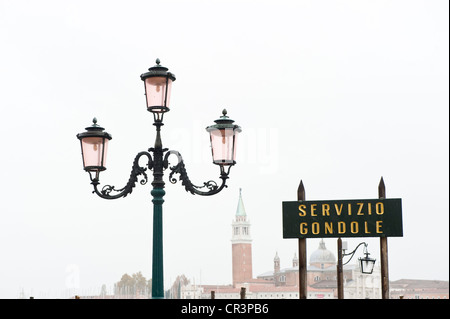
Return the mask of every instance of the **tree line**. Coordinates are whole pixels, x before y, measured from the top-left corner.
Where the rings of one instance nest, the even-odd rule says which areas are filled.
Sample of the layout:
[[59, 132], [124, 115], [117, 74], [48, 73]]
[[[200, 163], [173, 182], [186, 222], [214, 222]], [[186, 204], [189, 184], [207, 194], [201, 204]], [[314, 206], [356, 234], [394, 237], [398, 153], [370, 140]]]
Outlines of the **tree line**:
[[114, 286], [114, 295], [119, 296], [133, 295], [134, 296], [144, 296], [151, 297], [152, 283], [152, 279], [147, 280], [140, 271], [131, 275], [131, 276], [126, 273], [122, 276], [120, 280]]
[[[114, 284], [114, 295], [118, 297], [123, 296], [138, 296], [151, 298], [152, 284], [152, 279], [147, 280], [142, 274], [140, 270], [139, 272], [131, 274], [131, 276], [126, 273], [121, 277], [120, 281]], [[181, 287], [186, 285], [190, 282], [184, 274], [177, 277], [172, 286], [165, 292], [166, 298], [173, 298], [177, 299], [181, 297]], [[105, 284], [102, 288], [101, 295], [106, 296], [106, 287]]]

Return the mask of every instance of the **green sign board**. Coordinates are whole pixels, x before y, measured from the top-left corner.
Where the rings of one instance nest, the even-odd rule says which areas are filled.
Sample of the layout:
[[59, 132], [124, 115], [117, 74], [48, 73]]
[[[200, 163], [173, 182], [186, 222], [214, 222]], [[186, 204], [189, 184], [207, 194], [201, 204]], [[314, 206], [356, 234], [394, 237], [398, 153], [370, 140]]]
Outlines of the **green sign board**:
[[282, 202], [283, 214], [283, 238], [313, 238], [336, 237], [399, 237], [403, 236], [402, 222], [402, 212], [401, 199], [363, 199], [359, 200], [342, 200], [320, 201], [292, 201]]

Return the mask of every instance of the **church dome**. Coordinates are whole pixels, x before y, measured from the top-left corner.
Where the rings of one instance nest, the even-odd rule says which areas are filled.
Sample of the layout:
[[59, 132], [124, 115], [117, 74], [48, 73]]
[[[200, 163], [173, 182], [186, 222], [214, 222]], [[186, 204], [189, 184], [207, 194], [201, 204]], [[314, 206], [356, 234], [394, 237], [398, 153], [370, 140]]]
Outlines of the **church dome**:
[[319, 245], [319, 248], [311, 254], [310, 259], [310, 264], [334, 264], [336, 263], [336, 259], [333, 253], [327, 249], [326, 250], [325, 244], [323, 240], [322, 239]]

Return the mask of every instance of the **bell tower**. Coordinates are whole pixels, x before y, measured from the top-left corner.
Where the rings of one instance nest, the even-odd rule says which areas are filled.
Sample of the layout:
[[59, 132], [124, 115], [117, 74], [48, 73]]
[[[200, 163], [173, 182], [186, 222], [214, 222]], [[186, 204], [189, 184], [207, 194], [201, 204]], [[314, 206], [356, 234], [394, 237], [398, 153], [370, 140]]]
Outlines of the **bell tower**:
[[250, 281], [252, 278], [252, 240], [250, 234], [250, 222], [248, 221], [242, 198], [242, 189], [240, 189], [238, 205], [237, 208], [235, 218], [232, 223], [232, 266], [233, 286], [239, 283], [244, 283]]

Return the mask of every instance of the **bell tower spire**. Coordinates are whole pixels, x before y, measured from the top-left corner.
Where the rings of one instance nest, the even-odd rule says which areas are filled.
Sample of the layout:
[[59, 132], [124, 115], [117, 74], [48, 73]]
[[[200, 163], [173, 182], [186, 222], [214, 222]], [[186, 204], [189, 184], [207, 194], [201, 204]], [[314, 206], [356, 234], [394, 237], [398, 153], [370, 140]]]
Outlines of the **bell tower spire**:
[[239, 199], [237, 208], [236, 213], [236, 220], [241, 220], [245, 221], [246, 217], [246, 213], [244, 205], [242, 198], [242, 188], [240, 188], [239, 191]]

